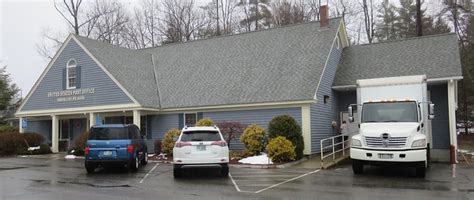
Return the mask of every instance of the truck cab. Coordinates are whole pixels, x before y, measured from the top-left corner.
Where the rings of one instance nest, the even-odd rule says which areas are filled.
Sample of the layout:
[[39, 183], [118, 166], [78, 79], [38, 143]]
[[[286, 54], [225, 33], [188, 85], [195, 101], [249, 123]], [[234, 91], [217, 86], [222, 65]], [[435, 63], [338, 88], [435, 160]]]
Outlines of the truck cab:
[[[429, 153], [429, 133], [426, 126], [429, 119], [433, 118], [434, 105], [426, 101], [426, 84], [423, 77], [412, 77], [408, 79], [392, 78], [378, 80], [362, 81], [358, 81], [358, 93], [359, 101], [356, 107], [361, 110], [358, 113], [359, 132], [351, 138], [350, 158], [353, 164], [353, 170], [355, 174], [363, 174], [364, 165], [374, 164], [375, 165], [392, 164], [414, 166], [418, 177], [424, 177]], [[353, 122], [353, 107], [349, 106], [349, 121]], [[395, 98], [388, 98], [390, 96]]]

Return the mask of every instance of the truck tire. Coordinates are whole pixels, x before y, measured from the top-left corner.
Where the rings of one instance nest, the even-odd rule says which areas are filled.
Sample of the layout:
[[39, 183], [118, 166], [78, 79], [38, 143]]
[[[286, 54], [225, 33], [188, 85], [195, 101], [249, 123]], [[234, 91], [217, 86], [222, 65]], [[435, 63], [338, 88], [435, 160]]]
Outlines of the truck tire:
[[182, 176], [182, 171], [180, 167], [182, 166], [178, 165], [174, 164], [176, 165], [173, 165], [173, 174], [174, 178], [181, 178]]
[[426, 164], [424, 160], [423, 162], [421, 162], [417, 164], [416, 165], [415, 169], [416, 177], [420, 178], [424, 178], [426, 173]]
[[362, 162], [354, 160], [352, 160], [352, 165], [353, 173], [356, 174], [363, 174], [364, 168], [364, 166]]

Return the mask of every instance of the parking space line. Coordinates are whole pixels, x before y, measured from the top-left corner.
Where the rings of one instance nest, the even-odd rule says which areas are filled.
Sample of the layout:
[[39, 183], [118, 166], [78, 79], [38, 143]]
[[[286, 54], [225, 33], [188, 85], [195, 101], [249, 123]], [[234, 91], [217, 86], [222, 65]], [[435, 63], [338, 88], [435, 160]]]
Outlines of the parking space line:
[[303, 174], [301, 175], [287, 180], [270, 186], [255, 192], [255, 193], [259, 193], [264, 191], [278, 186], [292, 181], [303, 177], [308, 175], [316, 173], [320, 171], [320, 169], [317, 170]]
[[143, 183], [144, 180], [150, 175], [152, 171], [156, 169], [159, 164], [158, 162], [145, 176], [141, 179], [139, 183]]
[[232, 182], [235, 188], [238, 192], [241, 192], [240, 188], [238, 186], [230, 173], [228, 175]]

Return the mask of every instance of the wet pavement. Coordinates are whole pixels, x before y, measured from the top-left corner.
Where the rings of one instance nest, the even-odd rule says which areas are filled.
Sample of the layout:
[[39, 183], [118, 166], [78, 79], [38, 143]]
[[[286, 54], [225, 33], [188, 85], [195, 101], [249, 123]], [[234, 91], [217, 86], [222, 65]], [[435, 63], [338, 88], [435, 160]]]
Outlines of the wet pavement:
[[319, 170], [308, 163], [284, 169], [260, 169], [230, 168], [231, 177], [221, 178], [215, 170], [188, 170], [185, 177], [181, 179], [174, 179], [172, 175], [172, 164], [150, 163], [146, 166], [139, 169], [138, 173], [130, 173], [124, 169], [102, 170], [88, 176], [83, 166], [83, 159], [66, 160], [59, 156], [45, 156], [43, 157], [32, 157], [0, 158], [0, 199], [81, 199], [230, 199], [383, 199], [404, 199], [474, 199], [474, 168], [458, 165], [454, 172], [450, 164], [431, 164], [425, 179], [414, 178], [414, 171], [407, 168], [388, 168], [369, 167], [364, 175], [354, 176], [348, 164], [326, 170]]

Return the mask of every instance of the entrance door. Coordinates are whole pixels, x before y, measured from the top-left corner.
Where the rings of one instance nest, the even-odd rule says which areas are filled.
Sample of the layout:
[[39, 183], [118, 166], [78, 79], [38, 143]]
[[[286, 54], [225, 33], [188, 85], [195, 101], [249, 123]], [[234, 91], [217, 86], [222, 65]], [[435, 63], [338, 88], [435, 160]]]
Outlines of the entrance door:
[[356, 112], [354, 112], [354, 122], [350, 123], [349, 121], [349, 117], [348, 112], [341, 112], [340, 115], [340, 123], [341, 125], [343, 121], [346, 121], [346, 125], [348, 129], [348, 133], [352, 136], [353, 135], [358, 134], [359, 130], [358, 123], [358, 116]]

